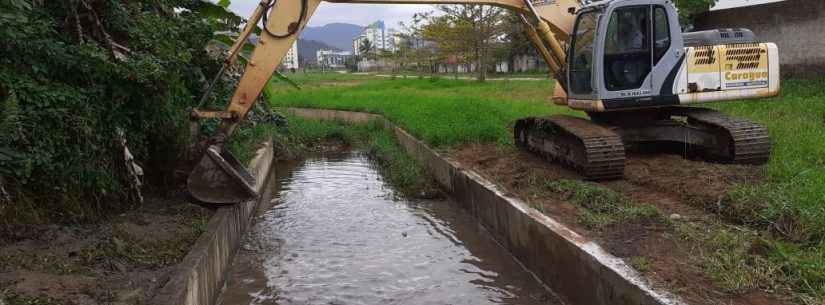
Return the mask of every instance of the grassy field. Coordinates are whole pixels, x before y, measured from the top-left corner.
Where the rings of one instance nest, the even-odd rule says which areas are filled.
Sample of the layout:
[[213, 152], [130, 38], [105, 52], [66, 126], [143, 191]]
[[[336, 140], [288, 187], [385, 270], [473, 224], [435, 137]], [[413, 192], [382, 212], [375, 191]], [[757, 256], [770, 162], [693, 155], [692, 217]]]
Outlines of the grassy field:
[[318, 86], [318, 84], [330, 83], [335, 81], [318, 81], [316, 75], [295, 79], [299, 82], [306, 82], [308, 90], [294, 90], [279, 84], [271, 99], [273, 106], [315, 107], [353, 110], [380, 113], [435, 147], [446, 148], [465, 143], [484, 143], [495, 142], [503, 144], [513, 143], [507, 127], [520, 117], [572, 111], [551, 106], [547, 101], [552, 92], [552, 82], [501, 81], [485, 83], [443, 79], [426, 79], [366, 80], [355, 86]]
[[[741, 201], [747, 199], [749, 205], [764, 208], [754, 219], [742, 220], [766, 223], [785, 218], [797, 219], [800, 223], [776, 223], [775, 225], [787, 227], [782, 229], [789, 239], [800, 241], [809, 240], [822, 242], [825, 238], [825, 89], [825, 80], [815, 81], [799, 81], [794, 80], [783, 83], [783, 95], [778, 98], [745, 102], [721, 103], [713, 106], [731, 114], [746, 117], [767, 125], [773, 141], [772, 159], [767, 168], [767, 187], [741, 189], [732, 195]], [[767, 205], [758, 203], [762, 200], [767, 201]]]
[[[718, 212], [731, 224], [746, 225], [752, 232], [748, 241], [766, 244], [770, 250], [767, 256], [774, 274], [765, 275], [803, 292], [813, 299], [825, 300], [825, 89], [824, 80], [785, 80], [781, 97], [763, 100], [727, 102], [708, 105], [734, 115], [749, 118], [768, 126], [774, 145], [772, 159], [765, 169], [765, 181], [759, 185], [743, 184], [732, 191], [719, 203]], [[477, 143], [497, 143], [503, 146], [513, 145], [508, 127], [519, 117], [562, 113], [584, 115], [566, 108], [552, 105], [547, 100], [552, 93], [552, 82], [502, 81], [482, 83], [444, 78], [424, 79], [372, 79], [366, 76], [351, 76], [339, 74], [296, 74], [293, 78], [304, 85], [304, 90], [296, 90], [276, 83], [269, 90], [271, 105], [278, 107], [292, 106], [362, 111], [382, 114], [434, 147], [445, 150], [464, 144]], [[735, 259], [747, 259], [747, 249], [738, 246], [742, 256], [711, 256], [709, 272], [731, 272], [730, 268], [715, 268], [742, 265]], [[729, 237], [702, 236], [696, 239], [722, 246], [734, 244]]]

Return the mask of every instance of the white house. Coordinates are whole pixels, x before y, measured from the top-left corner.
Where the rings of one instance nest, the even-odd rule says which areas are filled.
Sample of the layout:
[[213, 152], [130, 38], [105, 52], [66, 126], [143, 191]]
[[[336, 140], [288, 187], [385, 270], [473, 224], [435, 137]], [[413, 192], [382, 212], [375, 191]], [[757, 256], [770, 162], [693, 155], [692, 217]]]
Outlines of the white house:
[[316, 59], [319, 66], [327, 68], [342, 68], [346, 67], [346, 63], [348, 59], [352, 57], [352, 52], [346, 51], [339, 51], [322, 49], [316, 52]]

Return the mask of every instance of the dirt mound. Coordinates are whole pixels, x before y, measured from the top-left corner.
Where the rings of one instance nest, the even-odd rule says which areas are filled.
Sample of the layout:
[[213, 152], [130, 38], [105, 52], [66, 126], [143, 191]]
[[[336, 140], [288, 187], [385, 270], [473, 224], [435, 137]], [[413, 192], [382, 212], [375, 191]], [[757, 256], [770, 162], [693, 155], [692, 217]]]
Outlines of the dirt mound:
[[701, 207], [717, 202], [735, 185], [742, 183], [754, 184], [762, 180], [762, 168], [754, 166], [719, 164], [688, 160], [676, 155], [653, 155], [631, 154], [626, 162], [625, 181], [630, 184], [674, 195], [680, 198], [685, 202]]

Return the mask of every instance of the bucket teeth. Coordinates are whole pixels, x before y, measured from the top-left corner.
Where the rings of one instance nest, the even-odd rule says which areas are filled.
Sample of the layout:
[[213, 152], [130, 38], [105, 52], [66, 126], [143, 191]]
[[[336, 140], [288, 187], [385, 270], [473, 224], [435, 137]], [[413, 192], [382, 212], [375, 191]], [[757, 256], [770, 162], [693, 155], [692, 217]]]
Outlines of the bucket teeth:
[[253, 199], [258, 196], [254, 186], [256, 181], [240, 162], [228, 151], [217, 145], [211, 145], [198, 164], [189, 175], [187, 183], [190, 194], [196, 199], [204, 203], [220, 205], [233, 204]]

